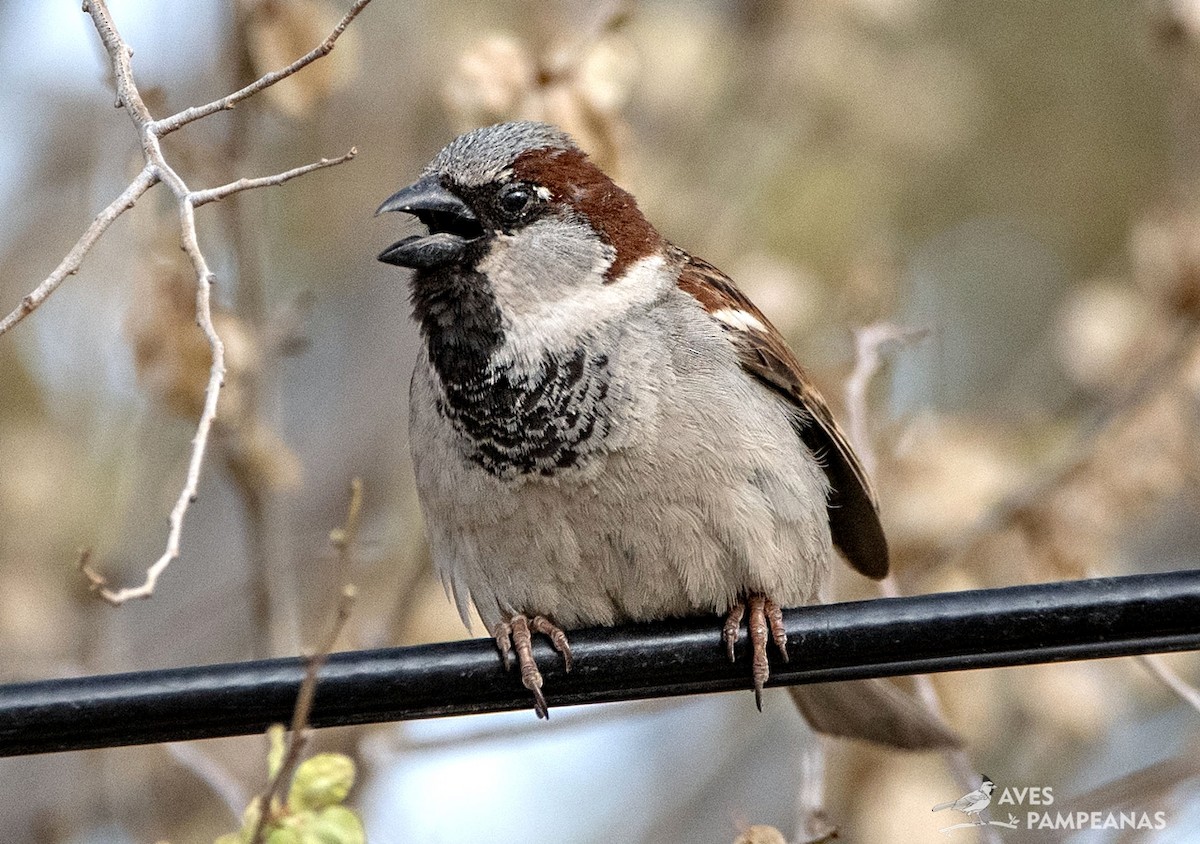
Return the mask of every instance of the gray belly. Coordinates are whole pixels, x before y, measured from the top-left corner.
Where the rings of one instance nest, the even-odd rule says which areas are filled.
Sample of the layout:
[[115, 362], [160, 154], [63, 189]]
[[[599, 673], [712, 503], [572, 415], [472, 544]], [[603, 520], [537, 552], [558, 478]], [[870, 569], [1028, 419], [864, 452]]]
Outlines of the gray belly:
[[[782, 401], [737, 370], [712, 364], [710, 353], [682, 363], [620, 360], [600, 402], [609, 408], [603, 425], [569, 447], [576, 455], [565, 468], [521, 470], [522, 445], [506, 445], [509, 466], [501, 470], [472, 455], [477, 445], [436, 409], [445, 396], [427, 368], [416, 370], [410, 416], [414, 464], [435, 563], [464, 613], [471, 599], [489, 628], [511, 612], [544, 613], [566, 628], [726, 610], [745, 591], [763, 591], [786, 606], [816, 601], [832, 553], [824, 499], [828, 488], [822, 471], [795, 434], [789, 410]], [[621, 367], [660, 367], [672, 373], [673, 402], [660, 402], [662, 385], [646, 386], [646, 378], [622, 379]], [[579, 420], [566, 418], [560, 431], [582, 431]], [[557, 462], [567, 450], [545, 458]]]

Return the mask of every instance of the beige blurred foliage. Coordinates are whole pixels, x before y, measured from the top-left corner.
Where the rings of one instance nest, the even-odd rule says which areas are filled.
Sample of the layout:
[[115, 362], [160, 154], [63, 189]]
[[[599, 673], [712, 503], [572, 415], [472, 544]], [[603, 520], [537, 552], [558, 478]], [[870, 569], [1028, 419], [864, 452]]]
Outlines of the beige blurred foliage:
[[1192, 351], [1182, 372], [1168, 380], [1166, 388], [1108, 424], [1096, 437], [1090, 449], [1069, 464], [1051, 484], [1014, 508], [1005, 531], [1014, 531], [1023, 541], [1031, 576], [1038, 579], [1085, 576], [1111, 570], [1114, 556], [1136, 525], [1195, 480], [1197, 465], [1195, 403], [1200, 396], [1195, 390], [1200, 381], [1200, 347]]
[[[172, 235], [162, 234], [146, 250], [146, 257], [139, 263], [134, 282], [133, 306], [126, 317], [125, 330], [131, 346], [134, 366], [144, 391], [168, 413], [190, 420], [198, 418], [203, 405], [211, 360], [207, 339], [195, 323], [195, 276], [181, 261]], [[247, 395], [248, 382], [263, 366], [262, 338], [254, 336], [236, 315], [216, 309], [213, 322], [225, 345], [226, 375], [214, 431], [232, 469], [252, 487], [279, 490], [296, 489], [303, 477], [301, 462], [271, 426], [256, 413]]]
[[1200, 321], [1200, 209], [1193, 206], [1165, 205], [1150, 212], [1132, 231], [1130, 248], [1133, 265], [1133, 279], [1139, 288], [1170, 311], [1190, 319]]
[[[998, 422], [927, 413], [910, 423], [899, 435], [879, 479], [881, 500], [888, 502], [884, 512], [890, 538], [900, 569], [913, 560], [928, 559], [976, 525], [981, 517], [1019, 487], [1026, 477], [1027, 465], [1012, 429]], [[971, 566], [957, 575], [970, 577]]]
[[[326, 38], [343, 13], [331, 0], [237, 0], [237, 9], [255, 78], [286, 66], [311, 50]], [[310, 65], [301, 72], [267, 89], [263, 94], [277, 110], [289, 117], [297, 119], [307, 117], [334, 92], [348, 85], [358, 73], [360, 64], [357, 27], [350, 27], [338, 41], [333, 59]]]
[[523, 119], [544, 121], [563, 127], [600, 166], [619, 178], [621, 171], [621, 153], [631, 132], [622, 114], [638, 71], [638, 59], [630, 44], [615, 29], [615, 25], [606, 22], [596, 40], [567, 39], [540, 50], [511, 35], [499, 34], [484, 37], [463, 52], [444, 88], [445, 100], [456, 125], [463, 130], [506, 120]]
[[752, 825], [738, 835], [734, 840], [734, 844], [787, 844], [787, 840], [779, 830], [774, 827], [765, 825]]
[[[954, 564], [1038, 580], [1083, 577], [1112, 571], [1121, 549], [1141, 523], [1183, 492], [1195, 489], [1200, 455], [1195, 447], [1200, 429], [1196, 408], [1200, 395], [1200, 346], [1194, 331], [1187, 332], [1181, 349], [1152, 365], [1143, 365], [1141, 382], [1133, 388], [1132, 399], [1116, 405], [1104, 423], [1079, 437], [1066, 456], [1043, 458], [1044, 464], [1015, 495], [1004, 501], [989, 520], [982, 521], [968, 543], [953, 556]], [[1092, 358], [1099, 359], [1111, 351], [1110, 337], [1102, 337]], [[1148, 347], [1160, 345], [1152, 335]]]
[[[877, 139], [905, 153], [926, 156], [952, 153], [970, 138], [975, 124], [979, 92], [974, 73], [951, 46], [905, 40], [903, 24], [895, 29], [901, 37], [891, 40], [863, 39], [857, 30], [863, 11], [881, 8], [884, 2], [843, 3], [828, 1], [794, 5], [787, 22], [796, 28], [788, 39], [779, 39], [778, 71], [781, 78], [819, 100], [837, 101], [851, 122], [842, 130]], [[905, 8], [902, 18], [919, 17], [928, 3], [900, 0], [889, 5]]]
[[1133, 379], [1142, 370], [1147, 359], [1163, 353], [1169, 323], [1158, 314], [1149, 298], [1121, 279], [1098, 279], [1073, 290], [1060, 310], [1057, 329], [1054, 339], [1058, 356], [1070, 377], [1081, 386], [1096, 391], [1118, 390], [1129, 387]]

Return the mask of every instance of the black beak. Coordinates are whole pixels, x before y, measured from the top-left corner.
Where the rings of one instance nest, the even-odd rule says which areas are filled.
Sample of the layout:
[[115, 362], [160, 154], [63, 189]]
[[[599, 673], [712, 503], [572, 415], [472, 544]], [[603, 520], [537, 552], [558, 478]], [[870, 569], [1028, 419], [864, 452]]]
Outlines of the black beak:
[[398, 211], [414, 215], [429, 228], [429, 235], [412, 235], [390, 246], [377, 257], [379, 261], [399, 266], [416, 269], [430, 269], [460, 262], [468, 245], [484, 233], [478, 219], [469, 206], [453, 193], [441, 185], [436, 176], [427, 176], [396, 193], [383, 202], [375, 213]]

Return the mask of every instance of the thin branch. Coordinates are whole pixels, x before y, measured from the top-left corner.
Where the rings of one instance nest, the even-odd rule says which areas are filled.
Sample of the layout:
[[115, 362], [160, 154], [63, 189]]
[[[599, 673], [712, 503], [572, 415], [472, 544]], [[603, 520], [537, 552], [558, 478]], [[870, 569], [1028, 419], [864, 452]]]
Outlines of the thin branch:
[[338, 572], [340, 581], [343, 585], [350, 583], [350, 576], [353, 550], [355, 545], [360, 524], [363, 492], [363, 485], [361, 477], [354, 477], [350, 483], [350, 499], [344, 526], [331, 531], [330, 540], [338, 555]]
[[[211, 288], [214, 277], [198, 244], [193, 208], [186, 194], [180, 201], [182, 245], [192, 262], [197, 275], [197, 322], [208, 340], [212, 357], [208, 382], [204, 392], [204, 404], [195, 435], [185, 482], [170, 515], [166, 550], [147, 571], [142, 585], [117, 590], [103, 589], [99, 594], [112, 605], [119, 605], [136, 598], [147, 598], [152, 595], [160, 576], [180, 553], [180, 544], [184, 518], [191, 503], [196, 499], [201, 471], [211, 429], [216, 416], [218, 398], [226, 373], [224, 344], [214, 326], [211, 303]], [[177, 185], [186, 190], [186, 186], [174, 171], [166, 166], [164, 181], [178, 194]]]
[[153, 136], [153, 119], [141, 96], [133, 77], [131, 63], [133, 51], [122, 38], [116, 28], [107, 5], [107, 0], [85, 0], [82, 8], [91, 18], [110, 60], [117, 96], [116, 106], [125, 108], [136, 125], [142, 131], [144, 144], [146, 136]]
[[258, 821], [250, 840], [251, 844], [262, 844], [271, 812], [272, 803], [278, 795], [284, 783], [290, 779], [308, 740], [309, 720], [317, 686], [318, 673], [327, 660], [348, 619], [357, 595], [354, 585], [345, 585], [341, 592], [334, 621], [328, 634], [320, 649], [306, 661], [306, 672], [299, 691], [293, 713], [285, 755], [278, 769], [271, 778], [266, 789], [258, 799], [260, 811]]
[[926, 337], [929, 329], [914, 329], [880, 321], [854, 331], [856, 355], [854, 369], [846, 379], [845, 390], [848, 433], [868, 477], [872, 477], [878, 467], [872, 438], [869, 433], [867, 392], [882, 363], [882, 348], [889, 343], [909, 344]]
[[1181, 699], [1195, 710], [1200, 713], [1200, 691], [1185, 681], [1158, 655], [1144, 655], [1135, 658], [1138, 662]]
[[89, 591], [94, 592], [98, 592], [106, 586], [107, 582], [103, 575], [94, 569], [91, 565], [92, 548], [84, 548], [80, 550], [76, 566], [86, 579], [89, 585]]
[[963, 822], [940, 828], [939, 832], [948, 835], [951, 831], [959, 829], [969, 829], [973, 828], [979, 830], [981, 835], [992, 826], [1001, 827], [1015, 830], [1019, 828], [1019, 819], [1010, 812], [1008, 822], [1003, 822], [997, 821]]
[[[335, 616], [328, 635], [317, 652], [306, 660], [306, 672], [299, 691], [293, 713], [285, 755], [278, 768], [270, 779], [267, 788], [258, 800], [259, 816], [249, 844], [260, 844], [264, 839], [267, 824], [272, 814], [272, 804], [283, 784], [290, 779], [308, 738], [309, 720], [315, 696], [318, 673], [328, 659], [348, 619], [357, 595], [356, 587], [345, 582], [341, 589]], [[361, 515], [363, 485], [360, 478], [355, 477], [351, 482], [346, 518], [342, 526], [331, 531], [330, 540], [338, 552], [343, 571], [349, 567], [349, 560], [357, 533]]]
[[345, 154], [333, 159], [323, 158], [316, 162], [294, 168], [274, 175], [254, 178], [242, 178], [224, 185], [191, 193], [191, 202], [194, 207], [199, 207], [213, 201], [217, 201], [239, 192], [252, 189], [281, 185], [294, 178], [321, 169], [342, 164], [354, 158], [357, 154], [357, 149], [353, 147]]
[[218, 796], [237, 822], [241, 820], [242, 814], [248, 799], [243, 787], [230, 772], [194, 744], [185, 742], [170, 742], [163, 745], [168, 754], [179, 764], [203, 782]]
[[[870, 478], [878, 466], [868, 423], [868, 390], [883, 362], [882, 350], [885, 345], [895, 342], [908, 343], [924, 337], [928, 330], [906, 328], [887, 323], [876, 323], [855, 331], [856, 361], [854, 369], [846, 382], [845, 391], [849, 436]], [[941, 751], [944, 761], [959, 788], [965, 792], [976, 788], [976, 773], [964, 750], [951, 748]], [[919, 701], [930, 715], [939, 720], [944, 720], [944, 710], [931, 678], [926, 674], [915, 674], [913, 680]], [[902, 597], [893, 573], [879, 583], [880, 593], [887, 598]], [[987, 844], [1000, 844], [999, 835], [986, 824], [978, 825], [980, 839]], [[985, 811], [983, 820], [989, 820]]]
[[369, 4], [372, 0], [355, 0], [348, 10], [326, 39], [314, 49], [283, 69], [269, 73], [230, 95], [203, 105], [192, 107], [151, 124], [156, 136], [162, 137], [190, 123], [220, 111], [232, 109], [240, 102], [292, 75], [332, 51], [337, 40], [358, 14]]
[[39, 307], [59, 286], [69, 276], [77, 274], [84, 258], [98, 239], [119, 216], [133, 207], [137, 200], [158, 181], [154, 169], [148, 164], [118, 197], [96, 216], [91, 224], [53, 272], [30, 293], [23, 298], [19, 306], [0, 321], [0, 336], [6, 332]]
[[[168, 162], [161, 147], [161, 136], [208, 113], [228, 107], [287, 76], [330, 51], [343, 30], [370, 0], [358, 0], [324, 43], [301, 60], [276, 73], [269, 74], [225, 99], [156, 123], [139, 93], [130, 62], [132, 51], [117, 30], [105, 0], [86, 0], [83, 7], [90, 16], [108, 54], [117, 92], [117, 104], [125, 108], [137, 130], [147, 165], [138, 178], [98, 219], [59, 269], [74, 272], [82, 256], [113, 219], [156, 181], [162, 181], [177, 199], [180, 217], [181, 245], [192, 263], [197, 283], [196, 303], [197, 321], [209, 344], [211, 356], [210, 370], [184, 485], [171, 512], [166, 547], [162, 555], [149, 567], [140, 586], [112, 590], [102, 585], [102, 578], [89, 577], [103, 598], [113, 605], [151, 596], [162, 573], [179, 554], [184, 517], [197, 494], [202, 466], [226, 372], [224, 343], [214, 327], [211, 294], [214, 277], [199, 244], [195, 221], [195, 208], [243, 190], [279, 184], [307, 172], [347, 161], [357, 153], [354, 149], [338, 159], [322, 161], [269, 177], [246, 179], [204, 191], [193, 191]], [[46, 287], [43, 299], [62, 281], [53, 275], [35, 293]], [[38, 300], [25, 299], [14, 322], [36, 306]]]

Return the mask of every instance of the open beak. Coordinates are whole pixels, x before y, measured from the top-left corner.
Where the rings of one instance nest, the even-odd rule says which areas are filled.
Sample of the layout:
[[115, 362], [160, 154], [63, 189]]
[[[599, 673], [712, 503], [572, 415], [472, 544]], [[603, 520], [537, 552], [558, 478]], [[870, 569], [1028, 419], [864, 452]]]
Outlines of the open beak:
[[398, 266], [416, 269], [432, 269], [461, 261], [467, 246], [474, 240], [482, 236], [483, 231], [475, 214], [460, 198], [442, 186], [436, 176], [427, 176], [387, 198], [376, 211], [376, 215], [384, 212], [397, 211], [416, 216], [430, 231], [425, 235], [411, 235], [385, 249], [378, 257], [380, 261]]

